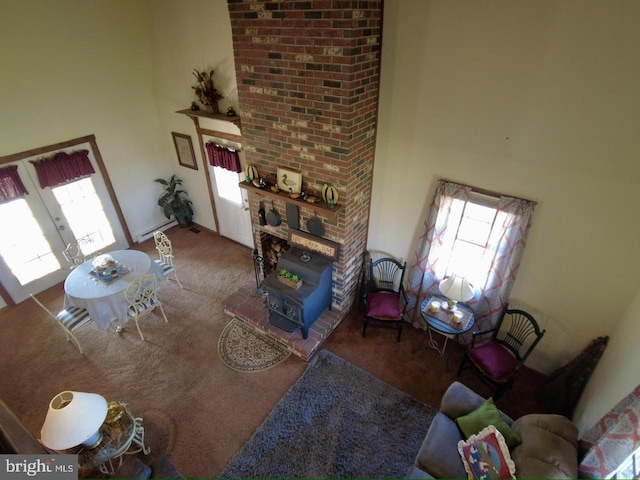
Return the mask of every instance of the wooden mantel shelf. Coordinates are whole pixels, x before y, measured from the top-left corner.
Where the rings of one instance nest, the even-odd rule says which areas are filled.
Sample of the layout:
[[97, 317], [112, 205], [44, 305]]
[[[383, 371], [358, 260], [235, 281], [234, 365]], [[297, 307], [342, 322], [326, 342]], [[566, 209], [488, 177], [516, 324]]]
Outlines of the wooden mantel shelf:
[[263, 188], [259, 188], [245, 182], [240, 182], [239, 186], [247, 190], [248, 192], [267, 199], [270, 200], [279, 200], [301, 206], [312, 211], [316, 211], [320, 214], [335, 221], [338, 213], [344, 207], [341, 205], [336, 205], [330, 209], [326, 202], [322, 201], [315, 203], [310, 203], [300, 198], [296, 199], [290, 198], [288, 194], [282, 190], [276, 193], [276, 192], [271, 191], [269, 187]]
[[217, 114], [212, 114], [199, 110], [184, 109], [184, 110], [175, 111], [176, 113], [186, 115], [193, 118], [196, 117], [212, 119], [226, 122], [230, 122], [240, 129], [241, 117], [236, 115], [237, 116], [229, 116], [223, 113]]

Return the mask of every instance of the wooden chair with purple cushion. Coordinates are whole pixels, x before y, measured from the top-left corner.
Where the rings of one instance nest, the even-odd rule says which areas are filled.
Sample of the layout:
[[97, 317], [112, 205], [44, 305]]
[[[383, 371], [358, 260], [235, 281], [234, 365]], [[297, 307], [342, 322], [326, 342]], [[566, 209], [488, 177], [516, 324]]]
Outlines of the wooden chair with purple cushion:
[[400, 341], [404, 320], [404, 315], [408, 299], [403, 286], [403, 281], [406, 268], [406, 262], [402, 263], [392, 258], [385, 257], [369, 263], [369, 286], [364, 298], [364, 305], [365, 311], [362, 336], [366, 337], [366, 330], [369, 324], [397, 329], [397, 341]]
[[[497, 399], [512, 385], [517, 374], [524, 365], [528, 357], [543, 337], [545, 331], [541, 329], [532, 315], [520, 309], [509, 309], [507, 304], [503, 310], [500, 318], [496, 326], [489, 330], [473, 332], [471, 344], [464, 354], [457, 374], [460, 375], [463, 369], [471, 367], [490, 387], [495, 388], [493, 398]], [[480, 343], [482, 338], [487, 339], [484, 343]]]

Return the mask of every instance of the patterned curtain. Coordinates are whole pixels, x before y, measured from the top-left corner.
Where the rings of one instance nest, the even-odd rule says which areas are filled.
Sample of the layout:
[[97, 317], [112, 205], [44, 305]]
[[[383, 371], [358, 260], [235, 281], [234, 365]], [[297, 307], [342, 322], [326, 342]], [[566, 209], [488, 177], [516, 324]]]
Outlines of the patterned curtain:
[[20, 198], [28, 194], [28, 193], [18, 173], [18, 169], [17, 165], [11, 165], [0, 169], [0, 204], [8, 202], [17, 198]]
[[35, 168], [37, 173], [41, 188], [52, 187], [58, 186], [80, 178], [86, 177], [95, 173], [95, 171], [88, 156], [88, 150], [81, 150], [69, 154], [65, 152], [58, 152], [50, 157], [39, 160], [31, 161]]
[[[605, 478], [614, 471], [634, 452], [640, 447], [640, 384], [622, 400], [582, 437], [579, 443], [580, 451], [579, 478]], [[622, 478], [638, 478], [630, 476], [623, 475]]]
[[[476, 323], [482, 328], [489, 328], [496, 324], [502, 311], [508, 300], [521, 260], [536, 203], [509, 197], [500, 197], [498, 204], [498, 211], [485, 253], [484, 263], [488, 272], [484, 286], [475, 284], [476, 296], [467, 303], [474, 311]], [[423, 227], [408, 278], [407, 293], [409, 298], [408, 315], [415, 327], [424, 328], [419, 309], [421, 301], [428, 295], [439, 294], [438, 284], [444, 278], [455, 240], [456, 228], [463, 212], [463, 207], [473, 188], [440, 180], [433, 201]]]
[[421, 321], [420, 302], [427, 296], [440, 293], [438, 285], [445, 275], [447, 264], [455, 238], [455, 229], [447, 226], [457, 225], [462, 214], [462, 209], [457, 207], [455, 200], [467, 201], [471, 188], [440, 180], [438, 184], [434, 198], [424, 223], [408, 276], [407, 293], [409, 301], [406, 311], [414, 326], [422, 328], [425, 322]]
[[240, 173], [242, 170], [239, 156], [236, 150], [226, 147], [218, 145], [212, 142], [207, 142], [206, 148], [211, 166], [217, 166], [233, 172]]
[[501, 197], [498, 204], [496, 217], [485, 254], [489, 266], [487, 280], [484, 286], [476, 285], [481, 294], [469, 303], [474, 310], [476, 323], [482, 328], [492, 328], [497, 322], [504, 307], [508, 302], [525, 247], [528, 234], [531, 225], [535, 202], [508, 197]]

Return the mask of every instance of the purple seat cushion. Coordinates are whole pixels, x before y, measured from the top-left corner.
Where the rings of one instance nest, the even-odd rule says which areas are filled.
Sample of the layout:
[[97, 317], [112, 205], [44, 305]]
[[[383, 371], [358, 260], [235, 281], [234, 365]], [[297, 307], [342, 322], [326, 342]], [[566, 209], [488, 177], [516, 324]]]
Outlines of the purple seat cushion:
[[500, 381], [505, 381], [517, 366], [519, 361], [509, 350], [498, 343], [494, 342], [489, 343], [473, 348], [468, 351], [468, 355], [472, 362], [482, 370], [486, 375], [495, 380]]
[[398, 298], [397, 294], [390, 292], [370, 292], [367, 296], [367, 315], [374, 318], [393, 320], [398, 320], [403, 317], [398, 304]]

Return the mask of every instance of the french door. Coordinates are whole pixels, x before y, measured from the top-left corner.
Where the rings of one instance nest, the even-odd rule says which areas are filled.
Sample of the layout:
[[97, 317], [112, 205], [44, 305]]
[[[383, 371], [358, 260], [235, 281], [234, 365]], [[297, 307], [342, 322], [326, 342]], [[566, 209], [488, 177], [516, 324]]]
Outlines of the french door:
[[3, 232], [0, 236], [0, 274], [3, 286], [16, 304], [28, 297], [63, 281], [71, 269], [63, 254], [66, 245], [76, 240], [83, 240], [83, 254], [88, 255], [109, 250], [128, 248], [128, 241], [93, 153], [90, 148], [89, 157], [97, 173], [85, 178], [53, 188], [40, 188], [35, 170], [28, 158], [10, 163], [18, 166], [18, 172], [29, 194], [24, 197], [0, 205], [0, 220]]

